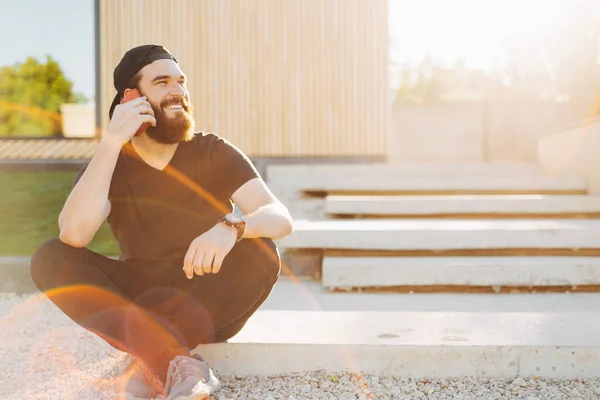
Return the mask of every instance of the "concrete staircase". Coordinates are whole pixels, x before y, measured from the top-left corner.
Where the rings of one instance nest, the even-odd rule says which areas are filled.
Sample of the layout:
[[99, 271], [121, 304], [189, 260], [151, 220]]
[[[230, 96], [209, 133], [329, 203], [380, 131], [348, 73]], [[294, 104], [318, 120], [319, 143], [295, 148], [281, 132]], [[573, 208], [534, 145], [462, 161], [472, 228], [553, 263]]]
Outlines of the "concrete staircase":
[[273, 186], [287, 194], [296, 193], [292, 213], [307, 210], [301, 204], [312, 202], [312, 214], [297, 222], [295, 233], [279, 243], [286, 249], [315, 251], [321, 254], [321, 283], [329, 289], [394, 289], [398, 291], [455, 291], [459, 292], [517, 290], [595, 290], [600, 283], [600, 197], [588, 196], [585, 179], [578, 176], [548, 176], [535, 165], [519, 164], [465, 165], [313, 165], [273, 166], [269, 171]]
[[[316, 254], [319, 261], [318, 281], [285, 273], [268, 300], [239, 334], [224, 344], [199, 346], [199, 350], [217, 372], [244, 375], [300, 374], [322, 368], [333, 374], [345, 371], [419, 379], [486, 378], [578, 379], [599, 377], [600, 341], [596, 333], [600, 328], [600, 293], [530, 293], [541, 289], [563, 292], [595, 289], [600, 283], [600, 200], [587, 194], [586, 181], [578, 176], [547, 176], [534, 165], [505, 164], [501, 165], [368, 165], [278, 165], [269, 167], [267, 177], [270, 188], [287, 204], [296, 220], [296, 231], [279, 243], [282, 253], [306, 252]], [[519, 291], [527, 293], [499, 294], [493, 292]]]

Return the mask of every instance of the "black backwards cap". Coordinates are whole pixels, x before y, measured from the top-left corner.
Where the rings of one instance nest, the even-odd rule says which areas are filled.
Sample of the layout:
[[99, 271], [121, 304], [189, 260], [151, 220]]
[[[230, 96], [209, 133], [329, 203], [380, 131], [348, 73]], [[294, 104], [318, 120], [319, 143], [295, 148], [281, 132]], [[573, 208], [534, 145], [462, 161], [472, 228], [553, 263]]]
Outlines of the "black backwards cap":
[[114, 71], [113, 75], [115, 88], [117, 92], [109, 110], [109, 118], [112, 118], [115, 107], [119, 104], [124, 95], [124, 92], [131, 79], [145, 66], [159, 59], [170, 59], [177, 62], [174, 56], [171, 55], [167, 49], [160, 45], [150, 44], [152, 45], [144, 45], [136, 47], [126, 52]]

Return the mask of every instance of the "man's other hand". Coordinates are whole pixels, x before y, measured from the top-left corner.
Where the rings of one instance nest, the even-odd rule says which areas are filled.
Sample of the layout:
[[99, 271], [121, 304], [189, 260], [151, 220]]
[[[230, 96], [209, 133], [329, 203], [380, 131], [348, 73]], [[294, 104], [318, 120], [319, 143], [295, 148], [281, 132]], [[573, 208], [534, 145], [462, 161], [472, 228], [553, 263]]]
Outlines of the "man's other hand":
[[188, 279], [192, 279], [194, 274], [201, 275], [212, 273], [215, 274], [219, 272], [224, 259], [234, 246], [237, 240], [237, 232], [235, 228], [230, 227], [223, 223], [218, 223], [212, 228], [200, 236], [193, 240], [185, 256], [183, 269]]

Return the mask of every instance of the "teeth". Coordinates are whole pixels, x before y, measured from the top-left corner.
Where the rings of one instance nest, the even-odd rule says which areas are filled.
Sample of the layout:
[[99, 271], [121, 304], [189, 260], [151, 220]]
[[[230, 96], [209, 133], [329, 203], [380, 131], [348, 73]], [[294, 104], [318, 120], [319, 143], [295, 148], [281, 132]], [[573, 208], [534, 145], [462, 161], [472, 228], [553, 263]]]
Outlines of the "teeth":
[[173, 106], [169, 106], [165, 108], [172, 109], [182, 109], [184, 108], [180, 105], [177, 105]]

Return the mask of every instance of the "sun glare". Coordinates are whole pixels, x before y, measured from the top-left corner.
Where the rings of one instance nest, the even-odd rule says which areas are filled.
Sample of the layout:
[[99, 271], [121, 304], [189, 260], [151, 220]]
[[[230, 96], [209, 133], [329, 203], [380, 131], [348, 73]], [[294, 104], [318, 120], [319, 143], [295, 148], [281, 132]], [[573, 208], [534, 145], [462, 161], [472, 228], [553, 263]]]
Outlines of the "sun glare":
[[502, 61], [502, 50], [508, 40], [528, 41], [534, 49], [536, 41], [541, 40], [569, 4], [569, 0], [404, 0], [390, 0], [389, 22], [391, 41], [391, 59], [400, 63], [416, 63], [427, 55], [443, 63], [452, 63], [458, 59], [464, 59], [469, 66], [490, 70], [498, 66]]

